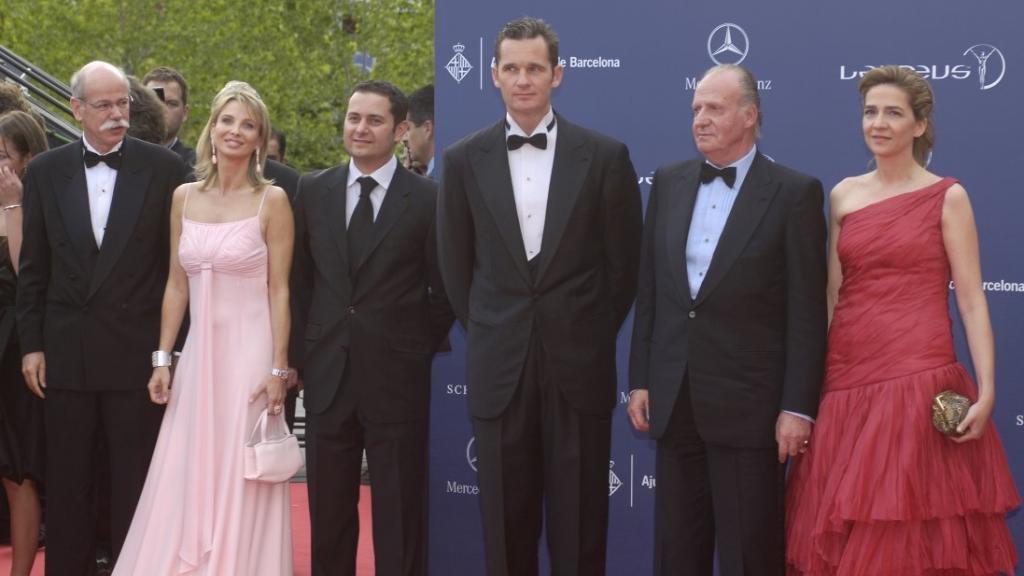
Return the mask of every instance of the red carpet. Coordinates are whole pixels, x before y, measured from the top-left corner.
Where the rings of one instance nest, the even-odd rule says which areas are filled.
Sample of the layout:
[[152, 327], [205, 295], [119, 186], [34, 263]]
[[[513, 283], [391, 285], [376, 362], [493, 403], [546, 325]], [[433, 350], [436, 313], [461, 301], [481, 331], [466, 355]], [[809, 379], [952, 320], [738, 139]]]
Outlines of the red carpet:
[[[310, 538], [307, 488], [305, 483], [292, 483], [292, 523], [295, 576], [307, 576], [311, 575], [310, 564]], [[374, 576], [374, 556], [371, 536], [372, 532], [372, 524], [370, 512], [370, 490], [368, 486], [363, 486], [361, 491], [360, 506], [360, 531], [359, 552], [357, 560], [357, 576]], [[0, 548], [0, 574], [8, 574], [10, 570], [11, 550], [7, 545]], [[44, 555], [41, 550], [31, 576], [44, 576]]]

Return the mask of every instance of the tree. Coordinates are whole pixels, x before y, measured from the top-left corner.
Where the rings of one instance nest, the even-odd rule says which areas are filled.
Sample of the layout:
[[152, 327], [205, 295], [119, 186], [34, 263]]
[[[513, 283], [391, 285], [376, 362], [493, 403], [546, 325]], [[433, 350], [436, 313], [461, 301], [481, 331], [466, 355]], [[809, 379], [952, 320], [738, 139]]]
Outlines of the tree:
[[[288, 160], [301, 170], [336, 164], [342, 160], [341, 124], [349, 91], [356, 82], [371, 78], [389, 80], [407, 92], [433, 81], [433, 28], [434, 6], [433, 0], [249, 0], [244, 3], [225, 0], [0, 0], [0, 43], [66, 83], [74, 71], [89, 60], [102, 59], [122, 66], [128, 73], [140, 76], [159, 64], [179, 69], [190, 84], [190, 117], [180, 138], [193, 145], [207, 119], [211, 99], [228, 80], [246, 80], [259, 91], [270, 111], [274, 125], [288, 133]], [[357, 64], [357, 53], [374, 59], [370, 70]]]

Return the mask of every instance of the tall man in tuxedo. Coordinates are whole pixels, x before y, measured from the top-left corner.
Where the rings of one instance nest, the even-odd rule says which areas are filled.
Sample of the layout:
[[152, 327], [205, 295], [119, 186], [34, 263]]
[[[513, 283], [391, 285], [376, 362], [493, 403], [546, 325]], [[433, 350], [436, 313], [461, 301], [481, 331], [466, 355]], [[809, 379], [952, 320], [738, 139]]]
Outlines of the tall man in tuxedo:
[[747, 70], [728, 64], [710, 69], [699, 83], [693, 97], [693, 135], [703, 157], [666, 166], [656, 172], [647, 210], [630, 364], [631, 394], [628, 410], [633, 425], [656, 439], [655, 568], [656, 575], [711, 575], [716, 539], [722, 576], [783, 574], [783, 462], [806, 448], [818, 403], [823, 370], [826, 327], [826, 266], [822, 184], [818, 180], [784, 167], [761, 155], [755, 146], [761, 120], [756, 81]]
[[506, 106], [506, 117], [451, 146], [444, 155], [438, 211], [438, 232], [441, 269], [454, 311], [467, 332], [468, 401], [476, 440], [487, 573], [496, 576], [522, 576], [538, 573], [537, 550], [544, 513], [553, 574], [604, 574], [608, 513], [608, 475], [612, 410], [616, 403], [615, 339], [634, 298], [642, 222], [639, 188], [626, 145], [574, 124], [551, 109], [551, 92], [562, 80], [557, 36], [547, 23], [530, 17], [508, 22], [497, 36], [492, 76]]
[[426, 465], [431, 357], [453, 321], [437, 269], [435, 232], [436, 184], [401, 167], [393, 151], [406, 129], [407, 99], [397, 88], [381, 81], [358, 83], [350, 97], [344, 123], [344, 142], [351, 162], [301, 177], [296, 205], [296, 251], [293, 292], [307, 302], [300, 302], [293, 327], [304, 332], [304, 358], [292, 362], [304, 370], [307, 423], [307, 467], [312, 527], [312, 567], [314, 576], [354, 575], [358, 536], [358, 506], [362, 453], [365, 448], [373, 480], [373, 521], [376, 573], [382, 576], [425, 575], [426, 515]]
[[126, 136], [130, 102], [128, 81], [121, 70], [106, 62], [91, 62], [71, 78], [71, 108], [83, 128], [83, 139], [40, 155], [30, 163], [25, 183], [23, 231], [17, 310], [25, 379], [33, 392], [45, 399], [48, 516], [46, 573], [54, 576], [90, 575], [94, 561], [95, 524], [94, 482], [97, 444], [106, 442], [108, 457], [99, 465], [109, 465], [111, 538], [114, 557], [119, 553], [143, 486], [163, 409], [150, 402], [146, 386], [151, 372], [150, 353], [157, 348], [161, 305], [169, 262], [169, 208], [173, 190], [185, 180], [186, 169], [180, 158], [168, 149]]

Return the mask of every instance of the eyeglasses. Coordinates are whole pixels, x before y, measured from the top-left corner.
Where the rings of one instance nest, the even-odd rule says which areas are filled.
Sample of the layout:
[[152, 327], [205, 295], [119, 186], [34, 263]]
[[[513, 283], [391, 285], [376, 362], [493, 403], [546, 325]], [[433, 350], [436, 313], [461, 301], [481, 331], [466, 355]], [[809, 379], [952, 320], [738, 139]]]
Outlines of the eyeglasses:
[[100, 113], [108, 113], [116, 106], [119, 110], [124, 111], [128, 110], [131, 102], [133, 102], [133, 99], [130, 95], [113, 102], [105, 100], [97, 102], [89, 102], [85, 99], [77, 98], [76, 99], [92, 108], [94, 110]]

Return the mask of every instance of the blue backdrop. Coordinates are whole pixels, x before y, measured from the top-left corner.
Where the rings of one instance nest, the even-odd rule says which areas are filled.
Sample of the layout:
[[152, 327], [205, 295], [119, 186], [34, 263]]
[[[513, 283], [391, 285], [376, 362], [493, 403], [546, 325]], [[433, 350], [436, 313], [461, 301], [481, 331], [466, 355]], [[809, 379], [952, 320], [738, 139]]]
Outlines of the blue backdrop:
[[[641, 2], [438, 0], [436, 12], [437, 137], [439, 149], [502, 117], [505, 110], [489, 76], [494, 38], [502, 23], [525, 14], [547, 19], [559, 33], [565, 74], [553, 104], [565, 117], [618, 138], [629, 146], [646, 201], [650, 177], [659, 165], [697, 155], [690, 133], [690, 104], [696, 79], [714, 63], [741, 63], [753, 71], [761, 83], [764, 128], [759, 148], [779, 162], [819, 177], [828, 189], [845, 176], [866, 172], [870, 158], [861, 138], [857, 78], [873, 65], [907, 64], [931, 79], [937, 98], [935, 117], [937, 140], [931, 170], [958, 177], [971, 195], [980, 231], [984, 279], [997, 343], [997, 407], [992, 421], [1002, 435], [1018, 485], [1024, 493], [1024, 353], [1024, 226], [1024, 197], [1016, 170], [1023, 161], [1024, 95], [1024, 36], [1020, 33], [1024, 4], [1011, 0], [947, 3], [865, 0], [849, 3], [748, 0], [708, 3], [685, 0], [649, 0]], [[464, 332], [458, 327], [452, 333], [453, 351], [435, 360], [430, 453], [430, 574], [477, 576], [484, 570], [472, 434], [465, 406]], [[651, 573], [654, 478], [653, 442], [631, 430], [622, 406], [616, 409], [609, 475], [610, 513], [608, 572], [612, 575]], [[620, 404], [625, 402], [628, 337], [632, 325], [629, 319], [619, 339]], [[1019, 551], [1024, 549], [1024, 514], [1014, 513], [1010, 520]], [[958, 323], [958, 349], [962, 363], [971, 366]]]

